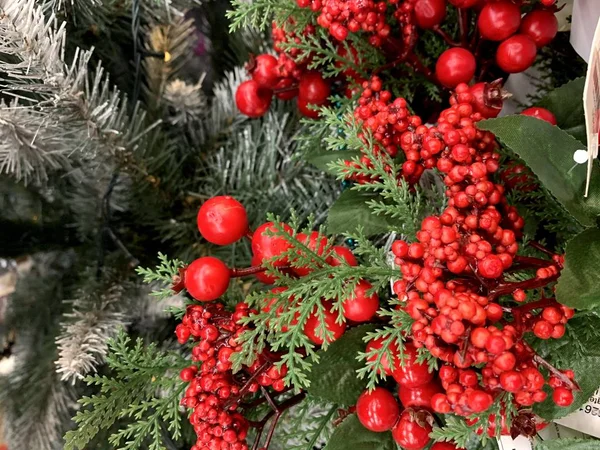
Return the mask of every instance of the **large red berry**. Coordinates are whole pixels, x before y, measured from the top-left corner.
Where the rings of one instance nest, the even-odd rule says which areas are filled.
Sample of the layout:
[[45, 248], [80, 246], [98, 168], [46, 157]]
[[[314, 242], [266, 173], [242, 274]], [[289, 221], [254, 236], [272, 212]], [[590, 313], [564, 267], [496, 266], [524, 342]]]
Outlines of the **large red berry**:
[[261, 87], [269, 89], [274, 89], [279, 81], [280, 77], [277, 58], [269, 54], [262, 54], [257, 56], [251, 64], [250, 70], [253, 80], [257, 82]]
[[564, 387], [556, 387], [553, 393], [552, 398], [555, 404], [562, 407], [566, 407], [571, 405], [574, 399], [574, 397], [571, 391]]
[[440, 83], [449, 88], [453, 88], [462, 83], [467, 83], [473, 78], [476, 68], [476, 62], [475, 58], [471, 52], [462, 48], [452, 48], [443, 52], [438, 59], [436, 66], [436, 76]]
[[236, 92], [235, 99], [237, 107], [241, 113], [252, 118], [262, 117], [269, 109], [272, 99], [272, 91], [261, 87], [255, 80], [249, 80], [240, 84]]
[[326, 301], [322, 303], [324, 307], [323, 316], [323, 323], [321, 317], [315, 310], [308, 318], [304, 327], [304, 333], [312, 342], [318, 345], [322, 345], [325, 341], [325, 327], [331, 334], [327, 340], [330, 343], [336, 340], [343, 335], [346, 328], [346, 323], [337, 323], [338, 314], [332, 311], [332, 307], [331, 302]]
[[495, 2], [488, 2], [481, 11], [478, 20], [478, 29], [483, 38], [494, 41], [501, 41], [506, 39], [515, 33], [519, 28], [521, 17], [520, 7], [508, 0], [503, 0]]
[[203, 257], [194, 261], [186, 268], [184, 278], [184, 284], [186, 289], [193, 298], [200, 301], [211, 301], [217, 299], [225, 293], [228, 287], [230, 278], [230, 272], [227, 266], [220, 260], [214, 257]]
[[303, 116], [312, 119], [318, 119], [320, 113], [317, 106], [322, 106], [313, 103], [301, 97], [299, 97], [297, 101], [298, 110]]
[[401, 415], [399, 420], [392, 430], [392, 435], [395, 441], [405, 450], [420, 450], [426, 447], [430, 440], [429, 435], [432, 430], [432, 426], [425, 420], [413, 416], [413, 410], [405, 410]]
[[[292, 245], [283, 237], [274, 235], [269, 235], [269, 233], [278, 233], [273, 223], [274, 222], [266, 222], [257, 228], [253, 234], [251, 244], [253, 254], [261, 260], [273, 258], [278, 256], [290, 249]], [[284, 257], [274, 262], [275, 265], [283, 265], [287, 264], [287, 259]], [[292, 234], [292, 230], [288, 224], [281, 224], [285, 232]]]
[[383, 388], [377, 387], [371, 392], [366, 391], [362, 393], [358, 399], [356, 406], [356, 412], [359, 420], [364, 427], [371, 431], [377, 432], [381, 432], [389, 430], [394, 426], [398, 419], [400, 412], [400, 407], [391, 392]]
[[548, 10], [533, 10], [523, 18], [520, 28], [520, 32], [532, 38], [538, 48], [542, 47], [550, 43], [556, 35], [558, 31], [558, 21], [554, 13]]
[[356, 286], [352, 296], [344, 301], [343, 306], [343, 315], [348, 319], [357, 322], [364, 322], [370, 320], [376, 313], [379, 308], [379, 298], [376, 291], [369, 295], [368, 292], [373, 287], [368, 281], [361, 280]]
[[299, 84], [299, 98], [311, 104], [321, 105], [321, 104], [325, 103], [330, 94], [330, 82], [324, 79], [320, 73], [315, 71], [307, 72], [301, 76]]
[[431, 400], [434, 395], [442, 392], [441, 387], [437, 381], [433, 380], [421, 386], [410, 388], [399, 386], [398, 390], [398, 395], [401, 403], [404, 408], [415, 407], [423, 407], [421, 408], [431, 409]]
[[473, 98], [472, 104], [475, 111], [480, 113], [485, 118], [496, 118], [502, 109], [502, 100], [499, 100], [493, 103], [488, 99], [486, 97], [487, 93], [486, 86], [489, 83], [480, 82], [470, 87], [470, 92]]
[[518, 34], [509, 38], [501, 43], [497, 50], [496, 57], [496, 62], [501, 69], [508, 73], [516, 73], [524, 71], [534, 63], [537, 52], [537, 48], [534, 42], [528, 35]]
[[208, 241], [214, 244], [221, 245], [228, 245], [242, 238], [246, 233], [248, 229], [248, 221], [246, 211], [242, 204], [232, 197], [228, 196], [217, 196], [209, 199], [201, 206], [197, 216], [197, 226], [202, 236]]
[[446, 0], [417, 0], [417, 1], [414, 7], [414, 12], [417, 24], [421, 28], [426, 29], [430, 29], [440, 24], [443, 20], [446, 14]]
[[530, 107], [521, 112], [521, 115], [531, 116], [545, 121], [553, 125], [557, 125], [557, 121], [555, 115], [547, 109], [540, 107]]
[[395, 358], [394, 365], [394, 370], [392, 374], [395, 380], [402, 386], [410, 388], [420, 386], [427, 383], [432, 380], [434, 374], [429, 372], [427, 363], [419, 363], [416, 361], [418, 355], [417, 350], [412, 343], [407, 343], [404, 347], [404, 359], [399, 355]]

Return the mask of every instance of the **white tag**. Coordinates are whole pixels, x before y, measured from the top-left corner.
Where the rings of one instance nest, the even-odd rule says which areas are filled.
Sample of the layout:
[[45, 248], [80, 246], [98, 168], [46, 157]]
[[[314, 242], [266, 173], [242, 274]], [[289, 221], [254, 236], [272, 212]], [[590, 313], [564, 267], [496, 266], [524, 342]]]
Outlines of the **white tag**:
[[579, 410], [561, 419], [556, 420], [556, 422], [570, 428], [598, 438], [600, 438], [600, 390], [597, 390], [587, 403], [582, 406]]
[[[546, 440], [553, 440], [561, 438], [583, 438], [587, 436], [583, 433], [579, 432], [555, 423], [551, 423], [538, 433], [538, 438], [543, 441]], [[513, 439], [509, 436], [502, 436], [496, 441], [498, 442], [499, 450], [533, 450], [533, 445], [531, 440], [523, 436], [519, 436], [515, 439]]]
[[587, 134], [587, 149], [588, 153], [585, 197], [588, 196], [590, 182], [594, 160], [598, 154], [598, 133], [600, 130], [600, 32], [600, 20], [598, 20], [596, 26], [594, 37], [592, 44], [583, 95], [584, 110]]

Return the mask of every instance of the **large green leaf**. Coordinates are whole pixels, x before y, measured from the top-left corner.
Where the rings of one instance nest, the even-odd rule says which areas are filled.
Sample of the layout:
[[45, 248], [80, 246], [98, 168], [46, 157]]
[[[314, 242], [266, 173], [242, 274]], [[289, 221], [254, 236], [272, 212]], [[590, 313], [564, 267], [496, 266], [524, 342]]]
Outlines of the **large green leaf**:
[[555, 440], [541, 441], [536, 441], [534, 448], [534, 450], [596, 450], [600, 449], [600, 440], [594, 439], [553, 439]]
[[332, 234], [339, 234], [349, 232], [354, 232], [358, 226], [362, 226], [366, 235], [373, 235], [388, 232], [395, 220], [383, 215], [375, 215], [366, 203], [366, 202], [378, 197], [373, 195], [348, 189], [343, 192], [337, 200], [331, 207], [328, 214], [328, 231]]
[[333, 403], [350, 406], [355, 404], [357, 399], [366, 387], [368, 379], [358, 379], [356, 371], [365, 364], [357, 360], [357, 354], [365, 349], [363, 338], [367, 332], [372, 331], [377, 327], [373, 324], [356, 327], [348, 331], [339, 339], [331, 344], [326, 351], [321, 351], [319, 363], [314, 365], [309, 375], [310, 386], [307, 390], [309, 394], [319, 397]]
[[565, 255], [565, 265], [562, 271], [556, 287], [556, 297], [559, 302], [571, 307], [579, 309], [593, 309], [600, 306], [600, 229], [593, 228], [584, 231], [568, 242]]
[[493, 132], [501, 143], [520, 156], [539, 178], [542, 183], [566, 209], [573, 216], [584, 226], [595, 226], [597, 217], [600, 213], [600, 169], [595, 161], [589, 197], [584, 199], [584, 194], [586, 175], [586, 165], [575, 165], [573, 158], [573, 152], [586, 147], [563, 130], [544, 121], [532, 117], [516, 115], [478, 122], [477, 127]]
[[325, 450], [397, 450], [397, 447], [392, 437], [391, 432], [376, 433], [368, 430], [361, 425], [356, 415], [353, 414], [345, 419], [336, 429], [324, 449]]
[[585, 81], [585, 77], [580, 77], [567, 83], [551, 92], [537, 104], [549, 110], [556, 116], [557, 122], [557, 126], [577, 139], [581, 142], [586, 142], [587, 138], [586, 133], [583, 105], [583, 92]]
[[350, 160], [355, 157], [360, 156], [361, 152], [357, 150], [330, 151], [319, 149], [318, 151], [308, 152], [304, 157], [305, 160], [319, 169], [325, 172], [337, 175], [337, 171], [333, 169], [329, 164], [341, 160]]

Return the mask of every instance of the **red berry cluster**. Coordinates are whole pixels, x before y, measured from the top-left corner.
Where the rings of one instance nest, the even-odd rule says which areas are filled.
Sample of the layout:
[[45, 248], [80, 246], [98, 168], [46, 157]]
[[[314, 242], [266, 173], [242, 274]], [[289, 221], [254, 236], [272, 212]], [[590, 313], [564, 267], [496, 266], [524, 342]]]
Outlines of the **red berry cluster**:
[[[431, 216], [424, 219], [413, 243], [400, 240], [393, 242], [392, 250], [403, 277], [394, 283], [394, 291], [404, 303], [403, 309], [414, 319], [408, 349], [422, 347], [445, 364], [437, 374], [444, 392], [434, 392], [430, 398], [430, 406], [435, 412], [465, 415], [487, 411], [500, 391], [513, 392], [515, 405], [528, 407], [547, 398], [543, 388], [547, 381], [538, 367], [551, 367], [536, 354], [522, 338], [529, 331], [543, 339], [563, 337], [567, 320], [573, 316], [573, 310], [557, 303], [554, 299], [544, 299], [511, 308], [501, 305], [497, 300], [503, 295], [512, 295], [515, 302], [525, 302], [525, 289], [542, 287], [557, 279], [564, 259], [556, 254], [549, 260], [517, 257], [517, 238], [524, 223], [514, 208], [507, 204], [503, 187], [491, 180], [498, 167], [497, 145], [492, 134], [477, 129], [474, 124], [482, 118], [472, 88], [459, 84], [451, 100], [451, 107], [441, 113], [436, 126], [422, 126], [418, 117], [408, 115], [405, 103], [397, 99], [392, 102], [389, 94], [379, 89], [379, 79], [365, 86], [366, 99], [357, 110], [357, 115], [372, 132], [378, 141], [385, 145], [397, 142], [404, 151], [408, 162], [413, 161], [423, 168], [436, 167], [444, 176], [448, 206], [439, 216]], [[578, 387], [570, 378], [553, 368], [550, 374], [562, 383], [547, 382], [558, 391], [553, 397], [562, 407], [570, 404], [568, 392]], [[503, 275], [516, 261], [537, 270], [532, 279], [519, 283], [504, 282]], [[396, 366], [385, 361], [384, 367], [404, 387]], [[374, 341], [369, 348], [377, 348], [382, 343]]]

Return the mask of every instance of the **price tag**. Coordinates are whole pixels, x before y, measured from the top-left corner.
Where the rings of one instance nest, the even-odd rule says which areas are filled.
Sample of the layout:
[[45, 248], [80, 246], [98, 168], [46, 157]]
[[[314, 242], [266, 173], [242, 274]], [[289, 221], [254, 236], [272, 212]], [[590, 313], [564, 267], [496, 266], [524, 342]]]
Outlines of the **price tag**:
[[589, 188], [594, 160], [598, 154], [598, 134], [600, 130], [600, 20], [598, 20], [596, 27], [591, 49], [583, 95], [584, 110], [587, 134], [587, 150], [588, 152], [585, 197], [587, 197]]
[[600, 438], [600, 388], [594, 394], [587, 403], [582, 406], [579, 410], [561, 419], [556, 420], [556, 422], [562, 425], [595, 437]]
[[[543, 440], [553, 440], [563, 438], [586, 438], [585, 434], [558, 424], [556, 423], [551, 423], [538, 433], [538, 439]], [[513, 439], [509, 436], [502, 436], [497, 440], [498, 442], [499, 450], [533, 450], [533, 444], [531, 440], [523, 436], [519, 436], [515, 439]]]

